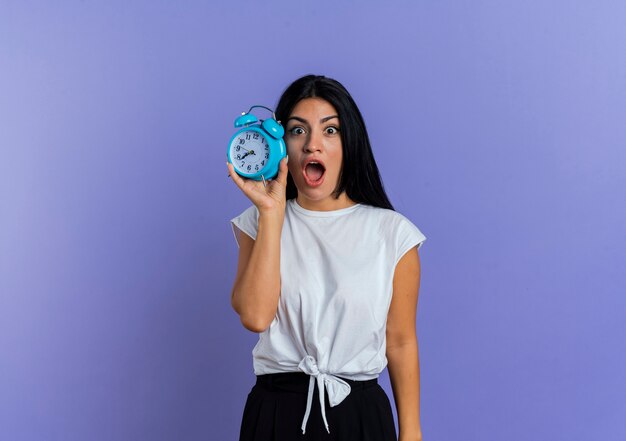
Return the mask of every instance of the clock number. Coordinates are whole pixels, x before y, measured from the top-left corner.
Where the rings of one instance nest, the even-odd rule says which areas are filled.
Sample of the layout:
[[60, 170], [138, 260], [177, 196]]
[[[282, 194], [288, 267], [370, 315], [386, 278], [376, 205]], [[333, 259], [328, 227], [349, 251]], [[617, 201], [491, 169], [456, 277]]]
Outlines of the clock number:
[[255, 167], [255, 170], [258, 171], [259, 170], [259, 166], [258, 163]]
[[261, 160], [261, 165], [264, 165], [265, 163], [264, 159], [262, 162]]
[[248, 171], [252, 170], [251, 169], [251, 165], [248, 165], [247, 168]]
[[260, 134], [256, 133], [253, 135], [253, 137], [255, 140], [258, 139], [259, 135]]
[[269, 155], [269, 153], [265, 153], [265, 159], [268, 159]]
[[241, 156], [242, 155], [238, 154], [236, 155], [236, 159], [241, 160]]
[[240, 151], [240, 147], [238, 144], [235, 149], [236, 151]]
[[239, 144], [244, 144], [245, 142], [246, 141], [242, 138], [239, 138]]
[[246, 134], [246, 140], [252, 139], [251, 138], [250, 134]]

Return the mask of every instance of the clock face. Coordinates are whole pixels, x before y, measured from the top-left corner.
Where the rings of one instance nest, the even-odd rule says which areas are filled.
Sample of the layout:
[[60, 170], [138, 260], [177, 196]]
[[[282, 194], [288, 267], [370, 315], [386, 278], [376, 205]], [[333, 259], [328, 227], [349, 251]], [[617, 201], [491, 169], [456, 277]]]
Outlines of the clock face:
[[234, 167], [238, 170], [248, 174], [256, 173], [262, 170], [268, 162], [269, 154], [269, 146], [267, 140], [259, 133], [255, 131], [241, 131], [232, 141], [230, 147], [230, 157]]

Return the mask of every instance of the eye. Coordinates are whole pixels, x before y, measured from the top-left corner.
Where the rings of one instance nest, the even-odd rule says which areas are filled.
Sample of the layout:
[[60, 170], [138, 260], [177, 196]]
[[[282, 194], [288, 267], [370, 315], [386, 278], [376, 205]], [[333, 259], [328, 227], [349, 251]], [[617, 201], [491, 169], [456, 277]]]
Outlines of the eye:
[[333, 135], [338, 133], [340, 129], [334, 126], [330, 126], [325, 129], [326, 133]]
[[300, 135], [304, 133], [304, 129], [302, 127], [298, 126], [296, 126], [289, 130], [289, 132], [290, 134], [295, 136]]

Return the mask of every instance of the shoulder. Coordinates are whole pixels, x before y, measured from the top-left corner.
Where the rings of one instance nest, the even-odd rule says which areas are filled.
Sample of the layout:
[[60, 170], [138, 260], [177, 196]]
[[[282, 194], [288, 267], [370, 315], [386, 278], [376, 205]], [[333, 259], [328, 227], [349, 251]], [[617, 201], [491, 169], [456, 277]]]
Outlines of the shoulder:
[[363, 217], [370, 218], [377, 222], [383, 230], [391, 231], [395, 231], [400, 228], [406, 228], [411, 226], [415, 226], [411, 220], [410, 220], [404, 215], [394, 210], [367, 205], [363, 204], [362, 207], [361, 214]]
[[242, 212], [238, 215], [234, 217], [234, 218], [230, 220], [233, 221], [237, 219], [242, 219], [257, 220], [259, 215], [257, 207], [253, 204], [248, 207]]
[[[396, 261], [410, 249], [414, 246], [420, 248], [426, 239], [426, 237], [418, 227], [405, 215], [394, 210], [364, 205], [361, 213], [364, 217], [363, 224], [368, 224], [377, 230], [379, 235], [394, 246]], [[371, 222], [364, 221], [371, 218]]]
[[230, 220], [235, 237], [239, 243], [238, 236], [238, 230], [244, 232], [253, 239], [256, 239], [256, 233], [258, 229], [258, 219], [259, 215], [257, 207], [253, 204], [247, 208], [241, 213], [237, 216], [231, 219]]

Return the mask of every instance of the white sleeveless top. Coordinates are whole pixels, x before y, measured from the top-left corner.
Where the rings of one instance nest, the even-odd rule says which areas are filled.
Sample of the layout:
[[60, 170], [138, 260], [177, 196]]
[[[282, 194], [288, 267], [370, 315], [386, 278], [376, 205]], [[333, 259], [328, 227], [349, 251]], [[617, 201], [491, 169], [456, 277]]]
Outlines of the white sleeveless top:
[[[285, 372], [302, 371], [310, 375], [309, 394], [302, 429], [304, 434], [310, 411], [315, 380], [318, 384], [320, 405], [326, 429], [330, 433], [325, 415], [324, 390], [328, 391], [330, 406], [338, 405], [350, 392], [350, 385], [339, 377], [360, 381], [376, 378], [387, 365], [386, 350], [386, 321], [392, 295], [394, 269], [401, 257], [414, 246], [421, 247], [426, 238], [412, 222], [396, 211], [360, 204], [332, 211], [312, 211], [299, 206], [294, 198], [287, 201], [281, 238], [280, 259], [281, 290], [276, 316], [268, 328], [259, 335], [259, 340], [252, 352], [255, 375]], [[253, 205], [231, 221], [237, 241], [236, 227], [256, 240], [258, 225], [258, 209]]]

